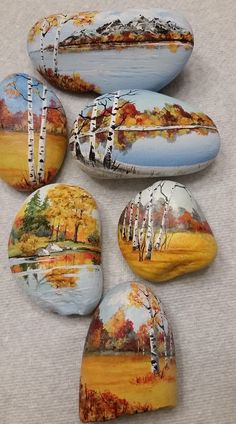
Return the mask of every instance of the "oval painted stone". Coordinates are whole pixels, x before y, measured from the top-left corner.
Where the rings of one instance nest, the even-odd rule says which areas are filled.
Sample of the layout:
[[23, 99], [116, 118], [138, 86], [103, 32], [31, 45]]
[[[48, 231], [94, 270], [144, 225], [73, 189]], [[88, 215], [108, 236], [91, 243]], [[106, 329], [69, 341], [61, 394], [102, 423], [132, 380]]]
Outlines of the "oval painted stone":
[[134, 90], [127, 90], [106, 94], [95, 99], [94, 103], [83, 109], [76, 120], [70, 138], [70, 149], [84, 171], [97, 177], [110, 178], [121, 177], [126, 178], [181, 175], [196, 172], [208, 166], [217, 156], [220, 146], [220, 139], [218, 131], [213, 121], [205, 114], [177, 99], [150, 91]]
[[108, 292], [95, 312], [91, 322], [85, 344], [81, 367], [80, 396], [80, 418], [82, 422], [106, 421], [124, 415], [128, 415], [156, 410], [165, 407], [174, 407], [176, 403], [176, 367], [174, 341], [172, 331], [161, 302], [147, 286], [135, 282], [131, 282], [118, 285]]
[[31, 191], [50, 182], [58, 172], [61, 166], [65, 156], [67, 148], [67, 128], [65, 112], [59, 99], [53, 92], [38, 80], [26, 74], [13, 74], [3, 80], [0, 84], [0, 177], [6, 182], [18, 190], [23, 191]]
[[103, 279], [102, 275], [101, 262], [100, 220], [95, 200], [89, 193], [80, 187], [62, 184], [54, 184], [39, 189], [28, 197], [17, 214], [13, 224], [9, 239], [8, 251], [11, 270], [18, 282], [34, 301], [43, 308], [64, 315], [69, 315], [73, 314], [84, 315], [91, 313], [99, 303], [102, 293]]
[[187, 187], [179, 183], [167, 180], [158, 182], [138, 193], [134, 199], [130, 201], [120, 216], [118, 227], [118, 241], [122, 253], [134, 273], [149, 281], [156, 282], [162, 282], [205, 267], [215, 258], [217, 251], [217, 245], [209, 225], [202, 211]]
[[57, 14], [46, 17], [36, 22], [31, 29], [28, 36], [28, 52], [33, 64], [40, 73], [52, 83], [62, 89], [78, 92], [94, 91], [99, 93], [113, 91], [119, 89], [139, 88], [153, 90], [158, 90], [167, 84], [177, 76], [183, 68], [191, 55], [193, 47], [193, 35], [191, 27], [185, 18], [177, 12], [155, 8], [149, 9], [132, 9], [124, 11], [80, 12], [73, 14]]

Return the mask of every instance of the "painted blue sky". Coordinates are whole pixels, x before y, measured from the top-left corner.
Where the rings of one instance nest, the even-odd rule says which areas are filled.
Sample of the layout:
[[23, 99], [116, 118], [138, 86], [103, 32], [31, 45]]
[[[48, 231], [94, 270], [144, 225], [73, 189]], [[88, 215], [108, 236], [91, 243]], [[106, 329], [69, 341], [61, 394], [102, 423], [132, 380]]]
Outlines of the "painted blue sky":
[[[27, 110], [27, 101], [23, 99], [26, 98], [27, 100], [27, 83], [26, 74], [14, 74], [4, 79], [0, 84], [0, 99], [4, 99], [7, 106], [9, 110], [13, 113], [20, 112], [18, 111], [23, 111], [23, 112]], [[33, 87], [33, 112], [36, 114], [41, 114], [42, 101], [37, 92], [38, 90], [41, 97], [42, 96], [43, 86], [37, 79], [33, 78], [33, 84], [36, 87]], [[24, 97], [20, 96], [13, 96], [9, 95], [6, 91], [8, 85], [15, 81], [16, 83], [16, 87]], [[56, 101], [59, 107], [59, 101], [55, 95], [52, 92], [48, 91], [48, 103], [52, 99]], [[12, 86], [8, 88], [13, 88]]]
[[[108, 11], [100, 12], [95, 16], [94, 23], [87, 25], [76, 26], [69, 22], [65, 23], [62, 28], [61, 32], [60, 41], [63, 40], [69, 36], [74, 33], [79, 33], [80, 30], [84, 29], [88, 29], [94, 31], [99, 27], [105, 24], [113, 21], [119, 19], [125, 24], [141, 15], [151, 19], [154, 17], [159, 17], [165, 21], [170, 20], [174, 22], [179, 26], [183, 27], [187, 30], [192, 32], [192, 30], [186, 19], [177, 12], [161, 9], [153, 8], [148, 9], [129, 9], [125, 11], [121, 12]], [[47, 34], [45, 38], [45, 46], [54, 43], [55, 36], [56, 30], [54, 26]], [[39, 49], [39, 41], [40, 37], [38, 35], [33, 42], [29, 43], [28, 47], [30, 52]]]
[[136, 332], [142, 324], [146, 323], [149, 318], [149, 314], [145, 308], [137, 308], [130, 305], [128, 299], [128, 294], [130, 291], [130, 283], [123, 283], [118, 285], [108, 292], [102, 301], [99, 307], [100, 309], [100, 317], [104, 323], [108, 320], [117, 312], [120, 307], [124, 307], [125, 314], [127, 319], [130, 319], [134, 324], [134, 328]]

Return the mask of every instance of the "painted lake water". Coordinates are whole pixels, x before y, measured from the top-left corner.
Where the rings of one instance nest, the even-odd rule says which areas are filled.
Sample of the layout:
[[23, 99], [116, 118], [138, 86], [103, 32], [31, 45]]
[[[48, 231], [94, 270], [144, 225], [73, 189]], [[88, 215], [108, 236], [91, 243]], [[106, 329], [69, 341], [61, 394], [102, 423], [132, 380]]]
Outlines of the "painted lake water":
[[[100, 265], [96, 263], [98, 256], [96, 254], [92, 255], [93, 264], [91, 261], [91, 253], [85, 252], [73, 252], [69, 251], [67, 253], [44, 257], [18, 258], [10, 258], [10, 264], [11, 268], [19, 282], [34, 301], [45, 309], [49, 309], [62, 315], [69, 315], [74, 314], [83, 315], [91, 313], [95, 308], [99, 302], [102, 294], [102, 270]], [[62, 280], [66, 282], [65, 287], [63, 287]]]
[[[113, 151], [113, 160], [127, 164], [143, 166], [153, 166], [164, 167], [192, 165], [212, 160], [216, 157], [220, 147], [220, 138], [218, 132], [216, 131], [209, 132], [208, 135], [200, 135], [192, 131], [188, 134], [180, 135], [173, 141], [157, 135], [156, 130], [153, 137], [143, 137], [137, 138], [134, 142], [130, 142], [125, 150], [119, 150], [115, 147]], [[88, 157], [89, 153], [89, 137], [85, 137], [80, 139], [87, 142], [81, 142], [81, 151], [84, 157]], [[103, 158], [106, 143], [100, 143], [97, 147], [98, 154]], [[126, 138], [126, 132], [128, 141], [130, 131], [124, 131], [124, 141]]]
[[[58, 57], [58, 73], [64, 75], [71, 75], [78, 71], [82, 79], [99, 87], [104, 92], [114, 91], [114, 87], [122, 89], [126, 89], [141, 88], [149, 90], [159, 89], [175, 78], [184, 66], [192, 52], [192, 48], [181, 44], [177, 48], [175, 52], [171, 51], [167, 44], [162, 43], [153, 48], [143, 47], [132, 47], [120, 49], [108, 50], [75, 51], [59, 52]], [[46, 68], [53, 68], [53, 51], [44, 50], [44, 60]], [[40, 51], [38, 50], [29, 53], [32, 60], [38, 68], [41, 67], [41, 60]]]

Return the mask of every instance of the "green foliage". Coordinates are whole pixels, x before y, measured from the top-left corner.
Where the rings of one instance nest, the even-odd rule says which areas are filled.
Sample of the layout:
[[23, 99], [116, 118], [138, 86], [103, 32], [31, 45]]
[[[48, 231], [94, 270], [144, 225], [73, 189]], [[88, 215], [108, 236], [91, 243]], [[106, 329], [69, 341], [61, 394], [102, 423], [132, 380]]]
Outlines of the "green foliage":
[[42, 203], [39, 191], [36, 191], [32, 198], [29, 202], [26, 208], [21, 229], [21, 234], [30, 233], [39, 237], [50, 236], [50, 225], [44, 213], [43, 213], [48, 207], [48, 201], [47, 196]]
[[94, 245], [98, 246], [100, 243], [100, 237], [98, 231], [94, 231], [93, 233], [89, 235], [88, 240], [88, 242]]

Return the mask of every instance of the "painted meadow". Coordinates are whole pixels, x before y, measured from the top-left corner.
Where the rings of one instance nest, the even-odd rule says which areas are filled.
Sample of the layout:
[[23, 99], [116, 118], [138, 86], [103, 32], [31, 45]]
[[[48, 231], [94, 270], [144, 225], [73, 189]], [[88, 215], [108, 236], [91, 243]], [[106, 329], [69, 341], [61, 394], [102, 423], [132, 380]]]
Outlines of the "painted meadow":
[[58, 171], [63, 161], [67, 146], [66, 116], [59, 99], [44, 85], [37, 80], [25, 74], [15, 74], [4, 80], [0, 85], [0, 172], [1, 176], [4, 180], [15, 188], [24, 191], [32, 190], [51, 181]]
[[80, 419], [84, 422], [110, 420], [122, 415], [153, 410], [168, 406], [176, 406], [176, 369], [174, 344], [172, 332], [161, 303], [154, 295], [150, 289], [141, 284], [135, 283], [124, 283], [117, 286], [107, 294], [96, 311], [91, 323], [85, 345], [81, 369], [80, 408]]
[[200, 162], [206, 162], [212, 159], [219, 148], [219, 138], [217, 129], [213, 121], [204, 113], [192, 111], [190, 107], [181, 102], [166, 96], [146, 91], [136, 90], [123, 90], [101, 96], [96, 99], [93, 104], [86, 107], [79, 115], [74, 124], [74, 128], [70, 140], [71, 150], [82, 165], [90, 166], [91, 170], [102, 173], [104, 169], [107, 171], [126, 174], [136, 174], [138, 166], [160, 167], [160, 168], [185, 165], [190, 166]]
[[118, 239], [121, 251], [133, 271], [148, 281], [159, 282], [174, 278], [179, 275], [206, 267], [214, 258], [217, 251], [217, 245], [209, 225], [199, 206], [192, 196], [190, 192], [184, 185], [170, 181], [160, 181], [137, 195], [126, 207], [120, 217], [118, 228]]
[[10, 236], [8, 249], [11, 269], [14, 274], [35, 301], [58, 312], [67, 314], [76, 313], [89, 313], [94, 309], [100, 299], [102, 288], [101, 253], [100, 238], [100, 223], [95, 201], [89, 193], [79, 187], [56, 184], [39, 189], [26, 200], [15, 219]]

